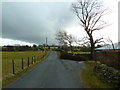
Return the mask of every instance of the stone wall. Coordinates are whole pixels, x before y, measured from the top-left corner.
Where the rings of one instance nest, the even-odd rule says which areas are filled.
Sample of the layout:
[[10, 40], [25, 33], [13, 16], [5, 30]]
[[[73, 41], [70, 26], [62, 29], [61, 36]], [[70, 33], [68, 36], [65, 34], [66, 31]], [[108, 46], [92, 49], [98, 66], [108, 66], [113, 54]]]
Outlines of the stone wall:
[[116, 87], [120, 87], [120, 71], [115, 69], [111, 67], [106, 66], [108, 65], [97, 63], [95, 67], [95, 71], [97, 72], [97, 75], [101, 77], [101, 79], [110, 84], [115, 86]]

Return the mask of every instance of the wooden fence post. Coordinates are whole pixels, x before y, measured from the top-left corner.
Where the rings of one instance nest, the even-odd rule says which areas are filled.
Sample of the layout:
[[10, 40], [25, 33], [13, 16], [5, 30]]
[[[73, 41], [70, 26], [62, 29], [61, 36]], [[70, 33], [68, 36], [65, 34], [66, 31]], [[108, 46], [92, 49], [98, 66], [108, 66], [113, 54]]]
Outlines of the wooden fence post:
[[22, 59], [22, 71], [24, 69], [23, 58]]
[[35, 60], [33, 55], [33, 63], [34, 65], [34, 60]]
[[14, 64], [14, 60], [12, 60], [12, 69], [14, 75], [15, 73], [15, 69]]
[[34, 62], [34, 57], [32, 55], [32, 65]]
[[36, 59], [34, 55], [34, 64], [36, 61]]
[[33, 58], [32, 56], [31, 65], [33, 62]]
[[30, 64], [29, 60], [29, 56], [28, 59], [28, 68], [29, 66], [29, 62]]

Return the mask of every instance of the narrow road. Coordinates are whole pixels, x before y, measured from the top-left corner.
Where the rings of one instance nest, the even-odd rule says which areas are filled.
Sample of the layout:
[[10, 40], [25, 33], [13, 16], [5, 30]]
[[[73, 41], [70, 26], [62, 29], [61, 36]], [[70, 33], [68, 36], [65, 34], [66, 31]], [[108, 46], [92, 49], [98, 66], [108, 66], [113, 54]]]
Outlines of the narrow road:
[[35, 68], [28, 73], [23, 76], [19, 79], [10, 85], [5, 88], [83, 88], [83, 85], [80, 79], [80, 71], [85, 68], [85, 65], [81, 62], [79, 63], [75, 61], [67, 60], [60, 60], [58, 57], [56, 52], [52, 52], [48, 58], [41, 63], [36, 66]]

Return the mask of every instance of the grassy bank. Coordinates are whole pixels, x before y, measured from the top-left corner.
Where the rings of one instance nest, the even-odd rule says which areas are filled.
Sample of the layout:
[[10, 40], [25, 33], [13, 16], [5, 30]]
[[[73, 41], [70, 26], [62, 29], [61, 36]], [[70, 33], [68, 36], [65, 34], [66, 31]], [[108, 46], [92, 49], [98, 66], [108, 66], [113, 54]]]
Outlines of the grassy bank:
[[[3, 87], [13, 82], [27, 72], [28, 72], [36, 65], [44, 60], [48, 57], [50, 52], [49, 51], [45, 52], [39, 51], [27, 51], [23, 52], [2, 52], [2, 85]], [[12, 59], [14, 59], [15, 63], [15, 74], [12, 74]], [[21, 61], [22, 57], [24, 60], [24, 68], [22, 71], [21, 66]], [[33, 55], [35, 57], [36, 63], [32, 64], [32, 59]], [[28, 67], [27, 63], [28, 65], [28, 58], [29, 56], [29, 60], [30, 66]]]
[[81, 77], [84, 84], [86, 88], [114, 88], [114, 87], [107, 84], [102, 81], [96, 74], [93, 70], [94, 66], [94, 62], [85, 62], [85, 64], [86, 64], [88, 68], [87, 68], [83, 71], [82, 72]]

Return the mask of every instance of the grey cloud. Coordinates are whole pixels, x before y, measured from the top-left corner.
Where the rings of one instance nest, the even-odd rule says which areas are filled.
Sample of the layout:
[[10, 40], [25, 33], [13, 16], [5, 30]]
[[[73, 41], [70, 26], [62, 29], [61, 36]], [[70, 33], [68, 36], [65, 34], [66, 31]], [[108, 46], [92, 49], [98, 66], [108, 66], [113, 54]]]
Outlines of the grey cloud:
[[33, 43], [42, 44], [45, 42], [45, 38], [48, 37], [48, 40], [49, 44], [55, 44], [56, 42], [55, 38], [55, 34], [58, 29], [63, 28], [67, 26], [71, 25], [71, 23], [73, 23], [75, 15], [74, 17], [74, 15], [70, 8], [71, 7], [71, 3], [66, 2], [56, 3], [55, 2], [51, 3], [44, 3], [40, 2], [34, 3], [27, 2], [21, 3], [17, 3], [9, 2], [11, 3], [5, 2], [2, 6], [2, 36], [3, 38], [7, 38], [24, 41]]

